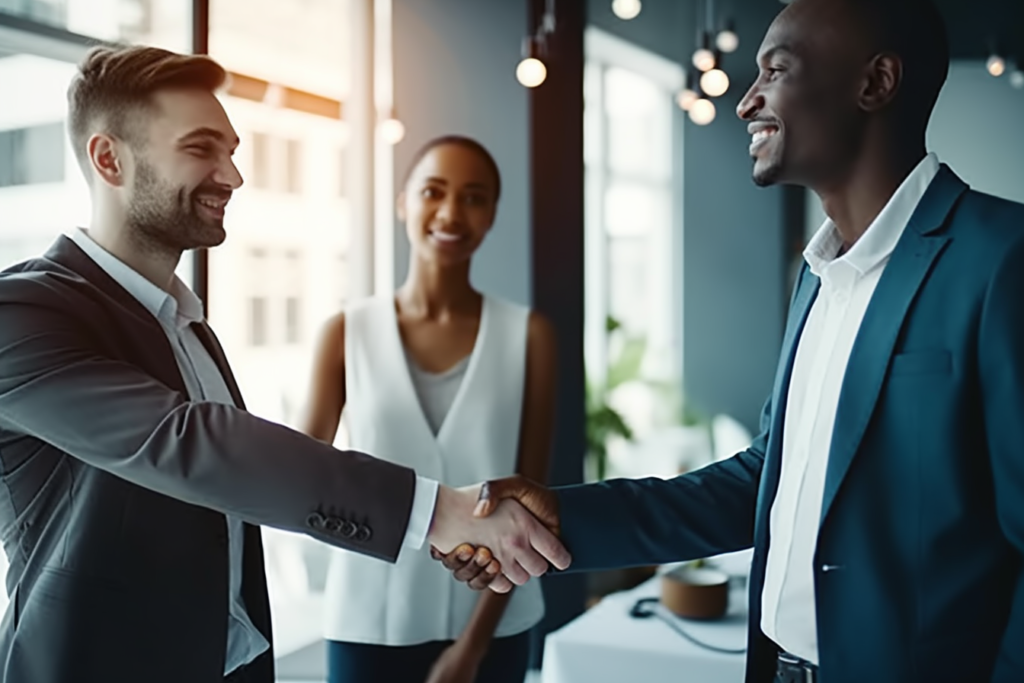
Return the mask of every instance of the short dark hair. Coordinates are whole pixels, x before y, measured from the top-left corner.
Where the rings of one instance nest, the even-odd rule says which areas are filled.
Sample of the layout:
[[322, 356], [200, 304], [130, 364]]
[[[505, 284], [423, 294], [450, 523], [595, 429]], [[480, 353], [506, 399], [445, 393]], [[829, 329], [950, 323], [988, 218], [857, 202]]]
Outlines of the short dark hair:
[[436, 148], [447, 145], [453, 145], [472, 150], [482, 158], [494, 177], [495, 185], [495, 201], [499, 200], [501, 193], [501, 175], [497, 164], [490, 152], [479, 142], [471, 138], [460, 135], [446, 135], [432, 139], [419, 148], [410, 161], [403, 178], [402, 187], [407, 184], [414, 170], [426, 155]]
[[185, 55], [150, 46], [98, 47], [90, 51], [79, 65], [79, 71], [72, 81], [67, 92], [69, 136], [78, 161], [89, 179], [87, 147], [89, 136], [101, 129], [126, 141], [138, 143], [137, 128], [131, 125], [137, 113], [152, 105], [151, 94], [166, 88], [195, 88], [214, 92], [227, 81], [227, 72], [216, 62], [205, 55]]
[[950, 50], [945, 22], [933, 0], [846, 0], [847, 4], [858, 14], [877, 50], [891, 52], [899, 56], [903, 64], [903, 81], [901, 85], [901, 108], [910, 123], [926, 126], [949, 72]]

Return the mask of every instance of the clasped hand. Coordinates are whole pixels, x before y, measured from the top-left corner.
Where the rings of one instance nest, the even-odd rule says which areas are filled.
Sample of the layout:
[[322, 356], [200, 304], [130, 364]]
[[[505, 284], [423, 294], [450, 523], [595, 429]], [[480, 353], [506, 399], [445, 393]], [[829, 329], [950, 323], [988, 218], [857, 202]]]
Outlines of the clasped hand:
[[440, 487], [433, 521], [428, 535], [432, 556], [453, 572], [455, 578], [478, 590], [488, 587], [495, 592], [504, 593], [527, 582], [531, 576], [541, 576], [552, 565], [559, 569], [567, 568], [572, 558], [558, 539], [559, 527], [557, 500], [551, 491], [523, 477], [517, 476], [460, 489]]

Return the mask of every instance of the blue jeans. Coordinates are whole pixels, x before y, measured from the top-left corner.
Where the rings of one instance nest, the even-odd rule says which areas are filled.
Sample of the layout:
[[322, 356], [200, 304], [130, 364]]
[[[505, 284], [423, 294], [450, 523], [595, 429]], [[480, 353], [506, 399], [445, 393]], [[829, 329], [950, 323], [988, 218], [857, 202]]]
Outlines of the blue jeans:
[[[433, 665], [444, 650], [451, 645], [453, 641], [438, 641], [412, 646], [390, 646], [328, 641], [328, 683], [364, 683], [372, 681], [386, 681], [390, 683], [424, 683]], [[493, 639], [490, 647], [478, 670], [476, 681], [483, 683], [522, 683], [526, 674], [530, 649], [530, 638], [529, 631], [514, 636]]]

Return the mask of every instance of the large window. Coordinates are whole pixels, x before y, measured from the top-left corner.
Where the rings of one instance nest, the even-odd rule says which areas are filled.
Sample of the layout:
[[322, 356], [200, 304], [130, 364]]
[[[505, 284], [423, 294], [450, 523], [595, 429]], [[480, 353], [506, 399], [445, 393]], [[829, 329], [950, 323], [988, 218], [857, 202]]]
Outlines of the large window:
[[[684, 78], [679, 66], [590, 27], [586, 36], [584, 151], [585, 155], [586, 291], [585, 347], [588, 382], [593, 400], [605, 401], [619, 411], [640, 439], [675, 417], [667, 407], [677, 401], [681, 385], [682, 334], [682, 200], [681, 115], [673, 100]], [[613, 439], [608, 445], [611, 464], [629, 448], [624, 441]]]

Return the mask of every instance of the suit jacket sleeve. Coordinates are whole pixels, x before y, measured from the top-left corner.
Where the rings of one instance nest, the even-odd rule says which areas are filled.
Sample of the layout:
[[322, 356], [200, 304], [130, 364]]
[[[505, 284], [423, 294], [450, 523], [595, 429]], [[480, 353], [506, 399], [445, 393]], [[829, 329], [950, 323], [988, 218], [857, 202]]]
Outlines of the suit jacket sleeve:
[[562, 538], [573, 559], [570, 571], [585, 571], [656, 564], [693, 559], [743, 549], [752, 545], [757, 495], [766, 450], [771, 411], [770, 399], [763, 408], [760, 433], [748, 449], [726, 460], [669, 480], [654, 478], [635, 480], [623, 479], [556, 489], [558, 495]]
[[[81, 461], [146, 488], [186, 502], [235, 515], [247, 521], [309, 534], [332, 545], [393, 561], [402, 545], [414, 494], [414, 471], [355, 452], [342, 452], [285, 427], [260, 419], [232, 406], [191, 401], [132, 365], [102, 354], [89, 327], [70, 310], [57, 289], [27, 275], [0, 280], [0, 428], [39, 439]], [[369, 533], [345, 535], [329, 521], [341, 519], [364, 525]]]
[[[982, 309], [978, 349], [982, 404], [992, 471], [997, 516], [1008, 543], [1016, 550], [1019, 558], [1024, 559], [1024, 318], [1022, 306], [1024, 293], [1024, 238], [1018, 238], [1012, 248], [1007, 250], [993, 276]], [[1020, 652], [1020, 644], [1024, 642], [1024, 574], [1018, 561], [1016, 585], [1001, 651], [1005, 653]], [[1011, 680], [1024, 664], [1024, 659], [1016, 662], [999, 661], [993, 680]], [[1007, 666], [1007, 676], [999, 677], [999, 666]]]

